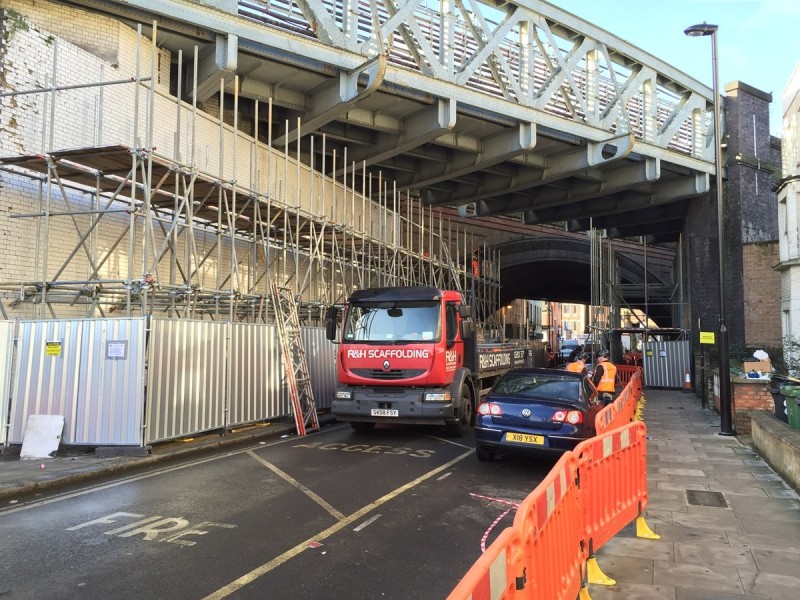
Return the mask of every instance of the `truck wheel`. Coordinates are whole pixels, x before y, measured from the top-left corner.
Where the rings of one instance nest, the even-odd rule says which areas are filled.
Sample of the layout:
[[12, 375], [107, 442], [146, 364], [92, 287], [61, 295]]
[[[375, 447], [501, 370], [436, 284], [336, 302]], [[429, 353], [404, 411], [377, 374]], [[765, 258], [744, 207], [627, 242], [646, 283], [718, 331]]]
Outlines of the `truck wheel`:
[[472, 423], [473, 419], [473, 406], [471, 390], [467, 384], [462, 384], [460, 392], [460, 396], [461, 400], [459, 408], [456, 415], [457, 421], [447, 424], [447, 432], [449, 436], [459, 438], [464, 437]]
[[350, 424], [352, 428], [355, 432], [363, 433], [367, 433], [372, 431], [375, 426], [375, 422], [359, 422], [351, 421]]

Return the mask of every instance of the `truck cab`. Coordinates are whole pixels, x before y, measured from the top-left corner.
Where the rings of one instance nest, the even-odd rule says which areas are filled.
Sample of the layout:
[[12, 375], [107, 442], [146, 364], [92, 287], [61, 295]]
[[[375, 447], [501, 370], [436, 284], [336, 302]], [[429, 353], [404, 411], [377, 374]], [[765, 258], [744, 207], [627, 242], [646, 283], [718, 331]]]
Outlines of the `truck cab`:
[[[339, 420], [348, 421], [356, 431], [369, 431], [379, 422], [410, 424], [444, 424], [452, 435], [462, 436], [473, 420], [475, 400], [471, 369], [465, 360], [465, 341], [472, 338], [474, 330], [471, 319], [471, 307], [464, 303], [461, 293], [423, 286], [372, 288], [354, 292], [345, 306], [337, 355], [338, 386], [331, 410]], [[336, 309], [329, 311], [326, 327], [328, 339], [336, 340], [338, 314]]]

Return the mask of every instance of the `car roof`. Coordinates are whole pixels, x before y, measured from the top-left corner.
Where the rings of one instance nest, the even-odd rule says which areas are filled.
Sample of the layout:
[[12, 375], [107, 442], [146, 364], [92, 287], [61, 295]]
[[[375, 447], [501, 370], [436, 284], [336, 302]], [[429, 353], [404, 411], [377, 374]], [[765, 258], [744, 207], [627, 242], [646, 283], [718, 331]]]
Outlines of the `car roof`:
[[581, 373], [567, 371], [563, 369], [549, 368], [515, 368], [506, 372], [504, 376], [514, 375], [518, 375], [522, 376], [527, 375], [548, 375], [571, 378], [577, 379], [581, 379], [585, 376]]

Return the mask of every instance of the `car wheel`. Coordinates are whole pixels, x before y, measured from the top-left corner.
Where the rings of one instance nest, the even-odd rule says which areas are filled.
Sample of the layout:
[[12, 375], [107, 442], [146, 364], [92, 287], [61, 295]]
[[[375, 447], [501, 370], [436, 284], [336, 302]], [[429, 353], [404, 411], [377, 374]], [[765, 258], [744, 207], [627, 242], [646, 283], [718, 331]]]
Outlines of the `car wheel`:
[[359, 422], [352, 421], [350, 424], [354, 431], [361, 433], [367, 433], [372, 431], [375, 426], [375, 422]]
[[474, 412], [473, 407], [472, 394], [468, 385], [465, 383], [461, 385], [460, 396], [460, 407], [457, 412], [456, 421], [447, 425], [447, 432], [449, 436], [460, 438], [465, 436], [469, 428], [473, 423]]
[[495, 460], [496, 456], [495, 452], [491, 450], [488, 450], [482, 446], [478, 443], [476, 443], [476, 456], [479, 461], [484, 462], [492, 462]]

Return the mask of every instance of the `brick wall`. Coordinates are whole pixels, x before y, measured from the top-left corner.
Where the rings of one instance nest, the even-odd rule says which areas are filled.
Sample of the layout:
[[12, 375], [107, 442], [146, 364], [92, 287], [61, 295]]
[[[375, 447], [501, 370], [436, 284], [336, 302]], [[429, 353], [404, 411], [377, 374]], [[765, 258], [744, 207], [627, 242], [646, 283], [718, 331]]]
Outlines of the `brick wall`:
[[[769, 382], [760, 380], [733, 379], [731, 383], [733, 422], [737, 435], [751, 434], [751, 425], [748, 413], [753, 410], [774, 411], [774, 402], [769, 390]], [[716, 405], [719, 411], [719, 399], [715, 398]]]
[[[70, 216], [62, 213], [96, 210], [98, 206], [117, 212], [131, 207], [125, 192], [110, 201], [110, 192], [98, 197], [90, 187], [52, 185], [48, 193], [46, 179], [32, 172], [19, 174], [0, 172], [0, 257], [0, 297], [9, 318], [52, 317], [39, 305], [15, 302], [25, 290], [31, 291], [44, 280], [68, 281], [138, 279], [151, 272], [159, 283], [167, 283], [176, 267], [172, 256], [184, 270], [173, 277], [178, 284], [191, 272], [191, 283], [203, 290], [232, 290], [250, 293], [257, 278], [260, 282], [254, 293], [267, 294], [266, 261], [273, 278], [298, 281], [307, 299], [338, 298], [355, 285], [357, 268], [344, 269], [327, 279], [309, 268], [308, 254], [318, 249], [308, 246], [296, 262], [296, 255], [271, 248], [256, 248], [245, 239], [216, 234], [214, 225], [195, 224], [192, 234], [178, 225], [173, 254], [164, 236], [170, 217], [149, 224], [141, 213], [133, 219], [133, 253], [128, 253], [131, 219], [125, 212], [106, 213], [83, 244], [79, 244], [95, 217], [89, 213]], [[225, 108], [227, 126], [219, 126], [217, 98], [204, 105], [213, 112], [192, 114], [191, 106], [169, 95], [170, 55], [162, 50], [157, 54], [152, 119], [148, 115], [150, 100], [147, 87], [130, 83], [0, 97], [0, 156], [31, 155], [55, 150], [117, 145], [140, 148], [149, 144], [160, 155], [192, 167], [208, 178], [239, 184], [238, 207], [250, 198], [240, 188], [254, 189], [280, 203], [338, 223], [348, 223], [376, 238], [391, 239], [393, 220], [385, 209], [302, 165], [274, 148], [259, 145], [241, 130], [252, 131], [252, 120], [241, 119], [238, 134], [229, 126], [233, 121], [230, 102]], [[150, 76], [152, 43], [125, 24], [58, 3], [4, 1], [0, 10], [0, 91], [5, 92], [49, 89], [56, 58], [56, 86], [91, 84], [129, 78], [136, 73], [136, 55], [140, 55], [140, 76]], [[75, 305], [59, 304], [58, 317], [94, 316], [90, 303], [82, 298]], [[230, 192], [222, 199], [215, 190], [211, 202], [232, 200]], [[170, 178], [160, 184], [167, 192], [177, 183]], [[267, 222], [277, 217], [264, 207], [261, 214]], [[62, 215], [41, 218], [45, 211]], [[153, 255], [162, 256], [156, 268]], [[99, 270], [94, 278], [92, 260]]]
[[744, 297], [744, 320], [746, 341], [749, 348], [760, 347], [777, 348], [781, 346], [781, 274], [772, 268], [778, 263], [778, 241], [758, 244], [745, 244], [742, 249], [743, 265], [742, 275], [743, 287], [747, 292]]
[[727, 180], [725, 185], [727, 262], [726, 301], [728, 327], [732, 346], [749, 348], [771, 342], [774, 347], [780, 344], [780, 307], [775, 298], [780, 287], [779, 278], [771, 269], [778, 261], [772, 247], [777, 246], [778, 234], [777, 198], [772, 189], [772, 174], [778, 167], [769, 128], [769, 106], [772, 101], [772, 96], [737, 80], [725, 86], [726, 127], [727, 149], [725, 157]]
[[[780, 143], [769, 134], [769, 105], [772, 100], [771, 95], [738, 81], [725, 85], [725, 121], [723, 158], [727, 176], [723, 186], [723, 192], [726, 322], [733, 357], [747, 349], [764, 346], [780, 347], [781, 310], [779, 290], [786, 286], [772, 269], [778, 262], [777, 248], [778, 234], [777, 196], [772, 190], [772, 173], [779, 165]], [[699, 330], [716, 331], [719, 317], [719, 274], [716, 215], [716, 193], [713, 187], [709, 194], [691, 200], [685, 232], [687, 243], [684, 249], [685, 276], [689, 293], [691, 336], [695, 358], [700, 353]], [[716, 365], [716, 348], [708, 347], [711, 363]]]

